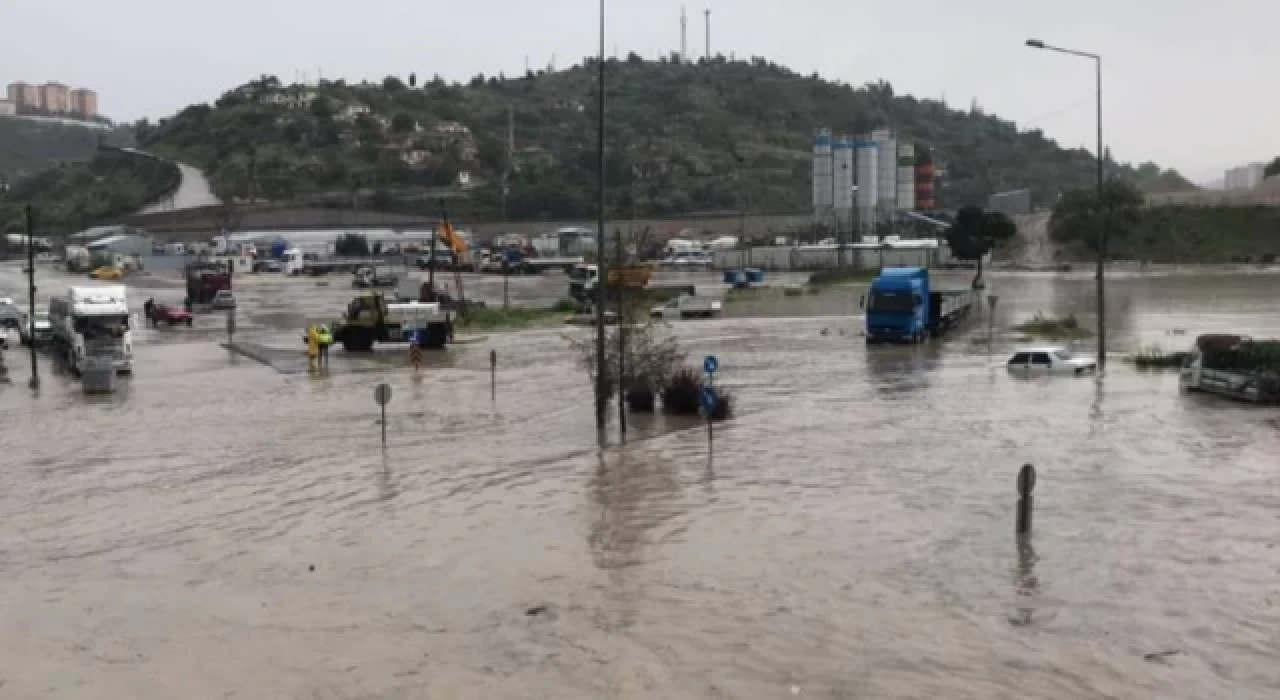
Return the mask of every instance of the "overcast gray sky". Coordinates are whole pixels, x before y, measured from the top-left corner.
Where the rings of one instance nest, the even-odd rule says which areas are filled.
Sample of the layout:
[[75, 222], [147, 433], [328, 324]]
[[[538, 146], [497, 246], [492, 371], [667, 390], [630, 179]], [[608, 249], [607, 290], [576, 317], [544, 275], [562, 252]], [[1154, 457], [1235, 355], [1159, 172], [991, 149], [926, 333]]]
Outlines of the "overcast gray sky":
[[[607, 50], [653, 57], [678, 48], [680, 6], [688, 7], [690, 53], [704, 51], [703, 9], [711, 8], [712, 51], [742, 56], [761, 55], [803, 73], [814, 72], [855, 85], [884, 78], [900, 93], [944, 99], [952, 106], [967, 108], [972, 101], [1024, 128], [1040, 128], [1066, 146], [1093, 146], [1093, 74], [1090, 62], [1023, 48], [1027, 36], [1104, 55], [1105, 138], [1117, 159], [1174, 166], [1197, 181], [1216, 178], [1224, 167], [1280, 156], [1280, 99], [1273, 85], [1280, 63], [1280, 43], [1270, 41], [1280, 23], [1280, 3], [1273, 0], [1075, 0], [1069, 3], [1040, 0], [912, 0], [904, 2], [721, 0], [608, 0]], [[412, 72], [462, 80], [479, 72], [520, 74], [525, 66], [568, 65], [595, 51], [598, 3], [593, 0], [475, 0], [448, 3], [433, 0], [220, 0], [194, 4], [179, 0], [0, 0], [0, 82], [54, 80], [99, 91], [102, 112], [118, 120], [165, 116], [193, 102], [211, 101], [226, 89], [266, 72], [290, 80], [300, 73], [353, 80]]]

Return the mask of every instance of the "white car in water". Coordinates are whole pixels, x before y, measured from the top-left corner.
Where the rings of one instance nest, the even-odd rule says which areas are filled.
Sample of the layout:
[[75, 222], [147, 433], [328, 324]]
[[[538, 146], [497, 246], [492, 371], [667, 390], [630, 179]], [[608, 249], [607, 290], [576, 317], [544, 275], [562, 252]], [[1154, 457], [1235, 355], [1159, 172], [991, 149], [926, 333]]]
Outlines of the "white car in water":
[[1035, 347], [1019, 348], [1007, 362], [1007, 367], [1010, 373], [1021, 376], [1056, 375], [1078, 376], [1095, 372], [1098, 366], [1095, 357], [1075, 354], [1063, 346], [1039, 346]]

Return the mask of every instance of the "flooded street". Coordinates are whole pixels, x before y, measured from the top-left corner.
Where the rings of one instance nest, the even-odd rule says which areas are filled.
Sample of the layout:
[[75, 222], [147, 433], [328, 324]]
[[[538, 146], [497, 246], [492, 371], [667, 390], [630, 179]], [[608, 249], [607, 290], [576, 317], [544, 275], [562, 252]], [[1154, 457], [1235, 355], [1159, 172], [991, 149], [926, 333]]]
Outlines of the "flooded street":
[[[5, 353], [13, 384], [0, 386], [0, 514], [0, 698], [1185, 698], [1280, 697], [1280, 518], [1280, 412], [1178, 393], [1176, 373], [1139, 373], [1120, 356], [1150, 345], [1183, 350], [1197, 333], [1225, 331], [1280, 337], [1273, 275], [1118, 278], [1110, 288], [1113, 358], [1103, 379], [1014, 380], [1002, 367], [1011, 346], [980, 344], [986, 320], [927, 348], [863, 346], [856, 288], [762, 302], [753, 316], [674, 325], [692, 359], [714, 352], [737, 405], [709, 445], [705, 424], [663, 416], [632, 416], [627, 444], [596, 450], [591, 388], [559, 328], [465, 337], [411, 377], [398, 347], [361, 360], [336, 350], [328, 377], [308, 377], [296, 323], [337, 313], [352, 291], [343, 284], [286, 298], [291, 280], [238, 287], [242, 337], [281, 358], [266, 365], [222, 348], [221, 316], [201, 316], [194, 329], [135, 331], [135, 373], [113, 397], [89, 397], [42, 358], [43, 388], [33, 398], [25, 352]], [[1036, 313], [1075, 314], [1090, 328], [1090, 276], [997, 275], [997, 329]], [[1021, 547], [1014, 538], [1015, 474], [1028, 461], [1038, 468], [1034, 537]], [[373, 386], [391, 383], [387, 450], [381, 450]], [[16, 270], [0, 271], [0, 296], [18, 293]], [[559, 297], [545, 281], [532, 280], [524, 298]], [[489, 350], [498, 351], [497, 401], [490, 401]]]

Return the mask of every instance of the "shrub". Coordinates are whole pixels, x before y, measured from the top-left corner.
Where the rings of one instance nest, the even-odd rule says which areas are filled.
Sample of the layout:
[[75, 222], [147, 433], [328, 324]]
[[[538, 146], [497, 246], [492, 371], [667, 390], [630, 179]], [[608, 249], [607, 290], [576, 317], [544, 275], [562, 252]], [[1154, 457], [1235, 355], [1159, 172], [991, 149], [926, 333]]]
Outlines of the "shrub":
[[695, 416], [699, 414], [701, 405], [701, 392], [703, 385], [702, 377], [692, 369], [686, 367], [678, 370], [670, 377], [662, 391], [662, 401], [664, 411], [677, 415], [686, 415]]

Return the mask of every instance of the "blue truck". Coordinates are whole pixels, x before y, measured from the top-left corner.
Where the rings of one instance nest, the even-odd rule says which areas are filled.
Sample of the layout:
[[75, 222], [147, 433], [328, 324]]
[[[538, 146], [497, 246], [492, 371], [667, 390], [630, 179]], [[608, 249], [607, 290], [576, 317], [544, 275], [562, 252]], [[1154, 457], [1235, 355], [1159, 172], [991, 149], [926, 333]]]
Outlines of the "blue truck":
[[928, 269], [917, 267], [890, 267], [881, 269], [879, 276], [872, 281], [867, 294], [863, 299], [866, 321], [866, 343], [871, 344], [885, 342], [908, 343], [920, 343], [931, 337], [941, 336], [966, 318], [976, 303], [977, 293], [971, 289], [957, 290], [933, 290]]

